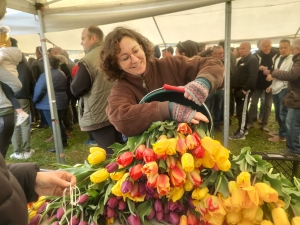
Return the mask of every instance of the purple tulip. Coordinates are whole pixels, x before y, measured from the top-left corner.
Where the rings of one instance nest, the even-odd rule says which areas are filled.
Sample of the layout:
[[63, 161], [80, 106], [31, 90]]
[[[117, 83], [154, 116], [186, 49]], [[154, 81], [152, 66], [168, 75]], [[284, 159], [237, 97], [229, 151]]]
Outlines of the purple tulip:
[[29, 224], [30, 225], [38, 225], [41, 218], [41, 215], [40, 214], [36, 214], [31, 220]]
[[151, 187], [149, 187], [146, 185], [145, 184], [146, 191], [150, 194], [154, 195], [156, 193], [156, 189]]
[[87, 225], [89, 224], [85, 221], [81, 221], [78, 225]]
[[84, 194], [82, 195], [77, 199], [77, 203], [80, 205], [88, 201], [89, 197], [88, 194]]
[[77, 216], [75, 214], [71, 219], [71, 224], [74, 225], [78, 225], [80, 221], [79, 222], [79, 218], [75, 217]]
[[64, 211], [63, 207], [61, 207], [57, 210], [56, 214], [56, 218], [59, 220], [61, 220], [62, 216], [64, 215]]
[[148, 192], [147, 191], [145, 198], [145, 200], [148, 200], [153, 199], [154, 195]]
[[153, 207], [150, 213], [147, 217], [150, 221], [151, 220], [155, 217], [155, 211], [154, 207]]
[[117, 169], [118, 171], [119, 166], [117, 162], [112, 162], [110, 163], [105, 167], [108, 173], [112, 173], [116, 171]]
[[52, 225], [60, 225], [59, 222], [60, 221], [56, 221], [51, 224]]
[[156, 215], [156, 220], [160, 222], [163, 220], [164, 216], [164, 212], [162, 211], [156, 211], [155, 217]]
[[133, 183], [131, 181], [127, 180], [126, 180], [122, 183], [121, 190], [123, 194], [124, 194], [128, 192], [131, 192], [133, 188]]
[[94, 222], [91, 222], [90, 225], [99, 225]]
[[111, 218], [114, 217], [115, 213], [115, 210], [109, 207], [109, 206], [107, 207], [106, 208], [106, 216], [107, 218]]
[[184, 206], [179, 203], [177, 203], [177, 207], [175, 211], [177, 212], [184, 213], [185, 211], [185, 210]]
[[53, 215], [47, 219], [48, 223], [50, 223], [52, 221], [57, 219], [56, 215], [57, 214]]
[[154, 206], [156, 212], [163, 211], [162, 204], [161, 200], [157, 199], [155, 199]]
[[147, 192], [146, 188], [145, 185], [146, 187], [145, 183], [141, 182], [139, 182], [138, 185], [138, 191], [141, 196], [146, 194]]
[[178, 214], [174, 212], [170, 212], [169, 216], [170, 222], [172, 225], [178, 225], [179, 223], [179, 221], [180, 219]]
[[109, 198], [109, 199], [107, 203], [108, 206], [113, 209], [117, 207], [119, 202], [117, 198], [118, 197], [113, 197]]
[[128, 217], [127, 221], [128, 221], [130, 225], [140, 225], [140, 220], [139, 216], [135, 216], [132, 214]]
[[46, 208], [48, 204], [47, 202], [44, 202], [39, 208], [37, 211], [37, 213], [42, 213]]
[[168, 204], [167, 204], [170, 211], [174, 211], [177, 207], [177, 202], [169, 201]]
[[189, 197], [188, 195], [187, 201], [190, 208], [195, 209], [196, 208], [194, 204], [193, 205], [193, 200], [190, 195]]
[[170, 223], [170, 216], [167, 212], [167, 214], [164, 214], [164, 220], [168, 223]]
[[165, 214], [169, 213], [169, 208], [168, 203], [166, 204], [164, 204], [164, 212]]
[[119, 204], [118, 209], [121, 211], [125, 210], [127, 205], [126, 204], [123, 200], [121, 200], [117, 203]]

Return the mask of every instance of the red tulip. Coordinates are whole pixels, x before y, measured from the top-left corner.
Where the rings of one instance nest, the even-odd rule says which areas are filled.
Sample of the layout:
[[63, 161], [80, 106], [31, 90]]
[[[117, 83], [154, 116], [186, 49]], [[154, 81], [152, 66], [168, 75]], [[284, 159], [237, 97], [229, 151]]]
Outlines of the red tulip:
[[170, 189], [170, 185], [169, 178], [168, 176], [164, 174], [160, 174], [159, 176], [158, 174], [157, 183], [157, 192], [161, 195], [163, 196], [167, 194], [168, 192], [169, 194]]
[[176, 160], [174, 156], [168, 156], [166, 162], [167, 165], [169, 169], [174, 169], [176, 166]]
[[202, 146], [200, 145], [198, 146], [194, 149], [191, 151], [192, 155], [197, 158], [203, 158], [204, 156], [204, 150]]
[[142, 170], [141, 170], [143, 166], [142, 164], [138, 164], [132, 167], [131, 168], [129, 173], [130, 177], [134, 179], [134, 180], [138, 180], [143, 174]]
[[197, 134], [193, 133], [192, 135], [188, 135], [185, 140], [186, 142], [187, 148], [191, 150], [200, 145], [200, 140]]
[[179, 123], [177, 129], [177, 131], [183, 134], [192, 134], [192, 130], [191, 129], [187, 123]]
[[154, 149], [148, 148], [146, 148], [143, 153], [143, 158], [146, 163], [151, 162], [156, 160], [156, 156], [153, 150]]
[[138, 147], [135, 151], [135, 158], [138, 159], [143, 159], [143, 153], [145, 149], [145, 145], [141, 144], [143, 145], [139, 145]]
[[185, 152], [186, 154], [187, 148], [186, 142], [185, 138], [181, 137], [179, 137], [177, 141], [177, 145], [176, 149], [182, 156]]
[[129, 165], [132, 161], [134, 156], [133, 155], [131, 152], [124, 152], [124, 153], [118, 156], [117, 159], [117, 163], [123, 167], [125, 167]]
[[200, 171], [197, 169], [195, 169], [189, 173], [187, 173], [187, 176], [189, 180], [195, 187], [199, 187], [202, 183], [202, 179], [200, 175]]
[[157, 173], [153, 175], [151, 175], [149, 176], [147, 182], [147, 186], [149, 187], [156, 188], [157, 184], [158, 173], [157, 175]]
[[197, 218], [193, 213], [189, 212], [187, 214], [187, 224], [190, 225], [198, 225], [198, 219]]
[[178, 161], [177, 164], [175, 168], [174, 169], [170, 169], [169, 173], [171, 181], [172, 185], [176, 187], [181, 187], [185, 182], [186, 178], [186, 174], [182, 168], [180, 163]]
[[133, 188], [131, 192], [130, 193], [131, 197], [134, 197], [132, 198], [139, 196], [138, 187], [138, 182], [134, 182]]

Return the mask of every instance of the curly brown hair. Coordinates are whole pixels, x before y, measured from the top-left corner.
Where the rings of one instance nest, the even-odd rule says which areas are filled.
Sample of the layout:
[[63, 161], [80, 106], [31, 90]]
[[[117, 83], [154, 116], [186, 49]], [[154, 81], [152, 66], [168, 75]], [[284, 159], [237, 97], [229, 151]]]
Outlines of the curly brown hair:
[[123, 27], [116, 27], [113, 31], [108, 34], [105, 38], [102, 49], [100, 55], [100, 67], [102, 71], [106, 76], [109, 81], [113, 81], [118, 80], [123, 78], [123, 70], [119, 67], [118, 61], [117, 54], [119, 54], [121, 50], [119, 44], [123, 37], [127, 36], [133, 39], [139, 43], [142, 47], [143, 51], [145, 52], [146, 60], [152, 60], [154, 56], [153, 44], [145, 37], [139, 33], [131, 29]]

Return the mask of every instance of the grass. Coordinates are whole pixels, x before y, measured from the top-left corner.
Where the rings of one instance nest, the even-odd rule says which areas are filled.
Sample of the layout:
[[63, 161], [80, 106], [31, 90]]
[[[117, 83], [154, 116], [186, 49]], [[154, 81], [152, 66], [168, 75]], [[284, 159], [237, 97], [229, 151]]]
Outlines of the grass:
[[[45, 129], [34, 129], [32, 133], [31, 140], [31, 146], [37, 153], [31, 158], [27, 160], [22, 160], [10, 159], [9, 156], [14, 152], [11, 145], [6, 156], [6, 162], [9, 163], [32, 162], [39, 164], [41, 168], [48, 169], [53, 169], [57, 168], [52, 164], [56, 163], [56, 154], [51, 153], [46, 150], [54, 146], [54, 142], [49, 143], [45, 143], [44, 140], [51, 136], [51, 132], [50, 128]], [[238, 154], [242, 148], [247, 146], [251, 147], [252, 151], [267, 152], [277, 152], [281, 148], [285, 148], [285, 142], [275, 143], [268, 141], [269, 136], [267, 132], [260, 130], [260, 126], [258, 123], [254, 123], [254, 126], [249, 130], [249, 134], [246, 136], [246, 140], [241, 140], [235, 141], [229, 140], [229, 144], [228, 149], [234, 154]], [[89, 153], [89, 146], [83, 145], [84, 141], [88, 140], [88, 136], [87, 132], [82, 132], [78, 125], [74, 125], [71, 138], [68, 139], [68, 147], [64, 149], [66, 164], [70, 165], [74, 165], [78, 163], [83, 163], [87, 157]], [[269, 120], [268, 128], [272, 131], [278, 131], [278, 125], [274, 118], [274, 111]], [[222, 144], [224, 139], [223, 132], [215, 132], [215, 139], [219, 140]], [[237, 128], [237, 120], [235, 117], [231, 126], [230, 127], [230, 133], [234, 132]]]

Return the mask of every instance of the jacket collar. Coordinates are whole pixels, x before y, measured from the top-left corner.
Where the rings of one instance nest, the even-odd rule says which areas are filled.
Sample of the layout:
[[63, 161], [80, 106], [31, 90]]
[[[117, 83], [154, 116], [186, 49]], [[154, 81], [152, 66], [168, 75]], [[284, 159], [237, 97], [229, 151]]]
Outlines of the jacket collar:
[[299, 55], [300, 57], [300, 53], [299, 53], [295, 55], [294, 55], [292, 59], [293, 61], [294, 63], [298, 57], [300, 58]]
[[90, 46], [90, 48], [84, 53], [87, 54], [93, 50], [95, 48], [101, 45], [101, 42], [99, 41]]

